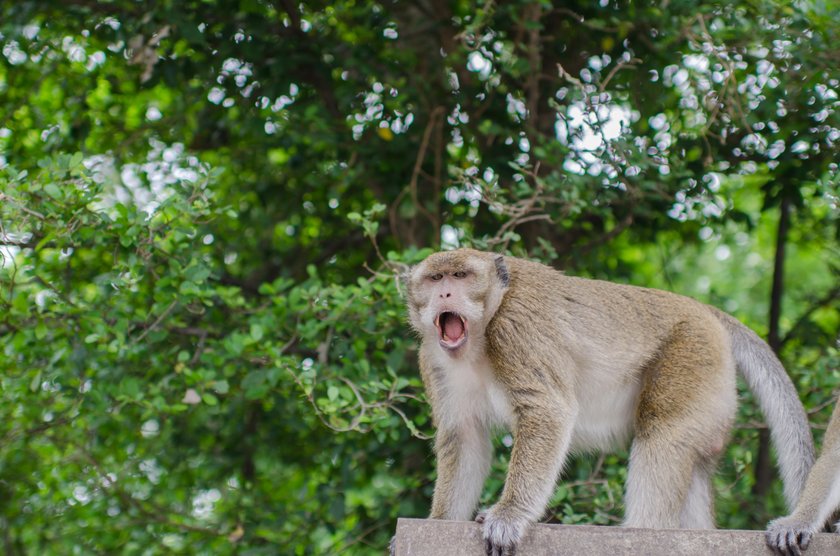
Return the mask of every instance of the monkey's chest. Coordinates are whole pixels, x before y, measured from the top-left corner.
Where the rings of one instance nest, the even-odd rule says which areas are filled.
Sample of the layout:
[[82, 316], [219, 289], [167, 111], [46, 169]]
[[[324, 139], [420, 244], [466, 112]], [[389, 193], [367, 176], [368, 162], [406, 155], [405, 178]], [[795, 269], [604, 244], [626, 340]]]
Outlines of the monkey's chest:
[[513, 412], [508, 396], [503, 388], [496, 380], [489, 365], [478, 361], [452, 365], [447, 368], [443, 380], [442, 413], [441, 418], [454, 424], [463, 423], [477, 420], [489, 427], [500, 427], [511, 428]]

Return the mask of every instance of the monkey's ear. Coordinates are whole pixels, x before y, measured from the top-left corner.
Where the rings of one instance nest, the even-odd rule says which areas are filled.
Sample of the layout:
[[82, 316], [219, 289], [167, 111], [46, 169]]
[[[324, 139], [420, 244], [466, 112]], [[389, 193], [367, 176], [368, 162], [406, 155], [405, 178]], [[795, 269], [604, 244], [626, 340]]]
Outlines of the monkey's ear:
[[494, 261], [496, 270], [497, 277], [505, 288], [508, 287], [510, 279], [508, 269], [504, 261], [504, 257], [500, 255], [496, 257]]

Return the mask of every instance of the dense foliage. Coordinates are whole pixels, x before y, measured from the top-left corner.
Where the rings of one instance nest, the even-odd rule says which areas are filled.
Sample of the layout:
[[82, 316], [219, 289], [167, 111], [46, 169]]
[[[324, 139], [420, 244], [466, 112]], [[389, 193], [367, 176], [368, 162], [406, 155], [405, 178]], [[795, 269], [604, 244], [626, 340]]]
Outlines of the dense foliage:
[[[406, 326], [398, 274], [434, 248], [467, 244], [539, 259], [575, 274], [674, 290], [724, 308], [770, 339], [786, 363], [819, 432], [840, 379], [838, 263], [840, 32], [836, 5], [830, 2], [587, 2], [420, 0], [409, 2], [172, 1], [152, 2], [66, 0], [0, 2], [0, 541], [4, 554], [126, 553], [283, 554], [382, 553], [398, 516], [422, 516], [427, 512], [433, 479], [432, 429], [416, 370], [415, 339]], [[745, 392], [736, 432], [717, 480], [719, 525], [757, 529], [784, 510], [778, 483], [762, 493], [761, 417]], [[574, 458], [547, 518], [568, 523], [618, 523], [626, 454]], [[484, 502], [494, 499], [502, 483], [510, 438], [502, 437]]]

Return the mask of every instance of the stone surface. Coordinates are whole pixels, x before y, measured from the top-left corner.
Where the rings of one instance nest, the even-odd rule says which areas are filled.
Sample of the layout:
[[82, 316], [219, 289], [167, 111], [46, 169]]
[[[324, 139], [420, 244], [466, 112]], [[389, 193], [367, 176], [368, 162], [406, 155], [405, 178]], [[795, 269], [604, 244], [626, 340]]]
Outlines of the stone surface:
[[[774, 554], [765, 546], [763, 531], [715, 530], [673, 530], [631, 529], [616, 527], [539, 524], [530, 528], [516, 556], [544, 556], [564, 554], [599, 555], [707, 555], [768, 556]], [[484, 556], [484, 549], [480, 525], [473, 522], [463, 522], [400, 518], [397, 525], [396, 556]], [[840, 555], [840, 535], [824, 533], [815, 536], [804, 556]]]

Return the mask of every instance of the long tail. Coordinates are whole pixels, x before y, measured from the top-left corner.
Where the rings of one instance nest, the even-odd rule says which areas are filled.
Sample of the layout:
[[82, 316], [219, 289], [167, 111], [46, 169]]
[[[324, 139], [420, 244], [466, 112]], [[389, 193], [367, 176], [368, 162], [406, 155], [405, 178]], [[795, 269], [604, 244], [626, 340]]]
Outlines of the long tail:
[[813, 439], [807, 417], [791, 379], [771, 349], [758, 335], [732, 316], [713, 308], [715, 314], [729, 332], [734, 358], [737, 366], [757, 400], [770, 429], [772, 441], [776, 450], [784, 486], [784, 492], [789, 510], [795, 507], [815, 458]]

